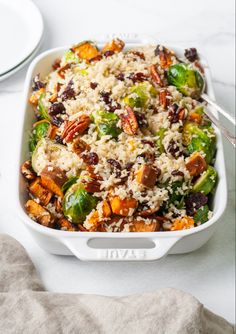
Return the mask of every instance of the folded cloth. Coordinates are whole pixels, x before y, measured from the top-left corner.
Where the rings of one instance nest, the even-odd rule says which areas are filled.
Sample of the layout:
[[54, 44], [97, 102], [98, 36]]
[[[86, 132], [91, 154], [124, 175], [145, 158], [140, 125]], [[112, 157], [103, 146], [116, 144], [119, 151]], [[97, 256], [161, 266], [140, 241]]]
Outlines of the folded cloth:
[[45, 291], [32, 262], [22, 246], [10, 236], [0, 235], [0, 333], [25, 334], [71, 334], [98, 334], [108, 333], [131, 334], [173, 334], [177, 333], [184, 334], [229, 334], [234, 333], [233, 326], [225, 320], [206, 309], [199, 301], [189, 294], [178, 290], [169, 288], [160, 290], [156, 292], [122, 297], [109, 297], [93, 295], [52, 293]]

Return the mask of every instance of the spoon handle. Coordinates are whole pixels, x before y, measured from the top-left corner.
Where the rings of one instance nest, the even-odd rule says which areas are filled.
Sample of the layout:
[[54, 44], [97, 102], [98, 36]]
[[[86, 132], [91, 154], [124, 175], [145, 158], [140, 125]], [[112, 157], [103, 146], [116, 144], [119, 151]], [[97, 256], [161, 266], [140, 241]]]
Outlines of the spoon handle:
[[201, 96], [208, 104], [212, 106], [217, 110], [218, 110], [220, 114], [221, 114], [226, 118], [235, 126], [236, 124], [234, 117], [233, 117], [228, 113], [221, 107], [212, 100], [210, 98], [207, 94], [203, 93]]
[[210, 119], [219, 129], [224, 136], [234, 147], [235, 149], [236, 145], [236, 140], [235, 136], [232, 135], [219, 121], [213, 114], [209, 109], [205, 108], [204, 112]]

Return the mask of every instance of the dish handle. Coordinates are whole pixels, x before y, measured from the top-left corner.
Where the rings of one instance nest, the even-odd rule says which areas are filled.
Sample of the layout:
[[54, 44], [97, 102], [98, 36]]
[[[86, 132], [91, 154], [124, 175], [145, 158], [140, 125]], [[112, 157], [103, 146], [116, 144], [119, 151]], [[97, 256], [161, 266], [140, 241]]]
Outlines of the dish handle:
[[76, 238], [65, 238], [61, 239], [65, 246], [79, 259], [85, 261], [149, 261], [158, 260], [162, 258], [168, 254], [170, 250], [182, 237], [154, 238], [149, 238], [145, 239], [153, 242], [154, 246], [153, 248], [94, 248], [89, 245], [89, 240], [94, 240], [97, 238], [91, 237], [83, 237], [78, 239]]

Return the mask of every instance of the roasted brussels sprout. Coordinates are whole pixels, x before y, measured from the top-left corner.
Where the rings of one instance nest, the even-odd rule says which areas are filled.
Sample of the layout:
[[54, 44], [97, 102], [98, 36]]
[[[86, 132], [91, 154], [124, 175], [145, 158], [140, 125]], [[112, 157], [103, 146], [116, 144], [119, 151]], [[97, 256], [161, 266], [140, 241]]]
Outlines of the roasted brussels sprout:
[[135, 107], [138, 108], [144, 108], [147, 103], [150, 96], [156, 96], [156, 94], [157, 94], [155, 89], [153, 86], [146, 82], [136, 85], [132, 86], [130, 90], [130, 93], [123, 99], [124, 103], [133, 108]]
[[70, 178], [63, 184], [61, 191], [62, 190], [63, 193], [67, 193], [65, 192], [74, 184], [78, 181], [78, 177], [76, 176], [74, 176]]
[[33, 169], [38, 175], [40, 171], [41, 173], [42, 168], [41, 164], [42, 160], [42, 156], [43, 154], [47, 154], [51, 155], [57, 153], [65, 152], [67, 150], [65, 146], [54, 142], [55, 141], [50, 140], [46, 138], [41, 138], [43, 139], [39, 140], [34, 151], [33, 152], [31, 160]]
[[217, 173], [215, 169], [211, 166], [208, 166], [207, 170], [198, 178], [193, 186], [193, 192], [201, 192], [207, 195], [213, 191], [216, 185], [217, 181]]
[[81, 183], [75, 183], [68, 189], [64, 197], [62, 202], [63, 212], [65, 216], [66, 217], [71, 221], [76, 224], [79, 224], [83, 222], [88, 214], [94, 209], [97, 203], [97, 199], [90, 194], [86, 191]]
[[181, 64], [177, 64], [170, 66], [170, 67], [167, 74], [167, 79], [169, 84], [176, 86], [179, 91], [184, 95], [186, 96], [190, 96], [194, 98], [198, 98], [202, 92], [202, 91], [204, 87], [204, 80], [200, 72], [194, 69], [190, 66], [189, 65], [184, 63], [179, 63]]
[[187, 146], [187, 150], [189, 154], [191, 154], [196, 151], [205, 153], [205, 159], [208, 164], [211, 163], [212, 160], [215, 154], [216, 148], [216, 138], [214, 130], [212, 127], [201, 127], [196, 124], [197, 123], [190, 122], [186, 122], [183, 129], [182, 136], [183, 141], [183, 145]]
[[50, 120], [50, 119], [47, 108], [46, 107], [44, 104], [45, 93], [44, 93], [42, 94], [41, 94], [39, 98], [38, 105], [39, 115], [41, 119], [43, 119]]
[[193, 219], [194, 219], [195, 224], [202, 224], [206, 222], [207, 221], [208, 221], [209, 208], [208, 205], [203, 205], [205, 206], [200, 207], [194, 215]]
[[156, 135], [158, 136], [158, 138], [156, 142], [158, 150], [160, 154], [164, 153], [165, 151], [163, 143], [163, 138], [164, 140], [165, 133], [167, 129], [163, 128], [160, 128]]
[[35, 149], [37, 145], [38, 141], [45, 137], [46, 137], [50, 123], [46, 120], [42, 120], [38, 122], [36, 122], [33, 126], [33, 130], [30, 138], [29, 145], [30, 152], [32, 153]]
[[105, 135], [109, 135], [114, 138], [119, 137], [117, 136], [121, 133], [121, 129], [117, 127], [118, 117], [117, 115], [111, 112], [99, 111], [95, 112], [97, 113], [93, 113], [92, 118], [92, 119], [97, 126], [97, 130], [100, 137], [104, 136]]

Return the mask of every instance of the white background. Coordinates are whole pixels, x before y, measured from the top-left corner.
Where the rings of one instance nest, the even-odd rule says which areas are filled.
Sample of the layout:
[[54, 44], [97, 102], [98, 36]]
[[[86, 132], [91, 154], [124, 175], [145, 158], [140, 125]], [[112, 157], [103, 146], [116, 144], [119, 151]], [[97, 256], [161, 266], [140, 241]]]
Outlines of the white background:
[[[234, 323], [235, 237], [235, 198], [234, 149], [225, 142], [225, 157], [227, 166], [228, 190], [228, 205], [217, 230], [212, 239], [198, 251], [186, 255], [170, 256], [156, 263], [83, 263], [72, 257], [63, 257], [47, 254], [37, 246], [24, 226], [19, 220], [15, 208], [16, 183], [13, 177], [16, 173], [20, 130], [18, 126], [22, 111], [21, 100], [26, 68], [0, 84], [0, 226], [0, 233], [8, 233], [20, 241], [28, 251], [47, 289], [51, 291], [65, 292], [92, 293], [110, 295], [122, 295], [156, 290], [165, 287], [175, 287], [191, 293], [211, 310]], [[210, 64], [217, 101], [225, 107], [230, 113], [234, 114], [234, 75], [235, 71], [234, 64], [234, 1], [200, 0], [196, 1], [184, 0], [175, 1], [153, 0], [101, 0], [97, 1], [61, 0], [35, 0], [43, 15], [45, 24], [45, 40], [42, 50], [76, 42], [100, 33], [123, 32], [147, 33], [157, 37], [160, 42], [188, 47], [196, 46], [204, 55]]]

